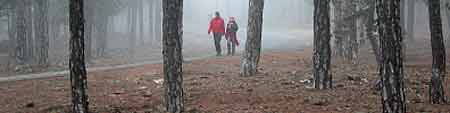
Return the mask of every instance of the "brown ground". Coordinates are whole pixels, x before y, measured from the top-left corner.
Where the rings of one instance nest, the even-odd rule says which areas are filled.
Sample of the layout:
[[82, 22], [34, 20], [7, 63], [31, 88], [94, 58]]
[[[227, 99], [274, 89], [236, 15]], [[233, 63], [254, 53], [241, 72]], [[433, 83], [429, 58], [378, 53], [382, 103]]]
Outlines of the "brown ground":
[[[377, 76], [376, 66], [371, 55], [363, 50], [359, 65], [354, 65], [335, 59], [333, 63], [333, 77], [335, 89], [329, 90], [317, 90], [309, 88], [311, 84], [303, 81], [311, 78], [311, 50], [307, 49], [302, 51], [290, 52], [268, 52], [263, 55], [259, 74], [249, 77], [239, 77], [239, 56], [204, 59], [185, 63], [184, 68], [185, 105], [188, 113], [355, 113], [380, 112], [380, 94], [372, 88]], [[90, 109], [96, 113], [158, 113], [163, 110], [162, 101], [162, 86], [154, 81], [162, 78], [161, 64], [154, 64], [135, 68], [89, 73], [88, 83], [89, 89]], [[70, 108], [70, 91], [68, 77], [57, 77], [53, 78], [0, 83], [0, 113], [54, 113], [67, 112]], [[450, 105], [430, 105], [427, 96], [428, 90], [427, 86], [430, 76], [430, 65], [431, 57], [418, 52], [412, 52], [408, 54], [406, 66], [406, 77], [408, 112], [450, 113]], [[445, 87], [448, 97], [450, 93], [450, 81], [448, 76], [445, 81]], [[450, 72], [450, 68], [446, 69]]]

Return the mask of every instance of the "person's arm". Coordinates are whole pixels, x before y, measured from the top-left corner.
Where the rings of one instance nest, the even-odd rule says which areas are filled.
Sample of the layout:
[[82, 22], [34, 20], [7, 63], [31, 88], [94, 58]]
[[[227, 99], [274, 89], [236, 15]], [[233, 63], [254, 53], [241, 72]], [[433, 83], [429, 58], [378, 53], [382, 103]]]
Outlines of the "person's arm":
[[234, 23], [235, 27], [235, 31], [236, 33], [239, 29], [239, 27], [237, 23], [236, 22]]
[[211, 20], [209, 26], [208, 30], [208, 34], [211, 34], [212, 28], [213, 20]]

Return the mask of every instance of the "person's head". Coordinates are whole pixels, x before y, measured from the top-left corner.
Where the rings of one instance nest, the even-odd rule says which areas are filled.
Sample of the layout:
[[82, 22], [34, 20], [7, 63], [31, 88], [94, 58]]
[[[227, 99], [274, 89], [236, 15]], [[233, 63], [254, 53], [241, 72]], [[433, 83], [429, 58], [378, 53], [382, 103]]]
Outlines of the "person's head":
[[231, 17], [230, 16], [229, 21], [235, 21], [235, 17]]
[[218, 17], [220, 17], [220, 13], [219, 12], [215, 12], [215, 16]]

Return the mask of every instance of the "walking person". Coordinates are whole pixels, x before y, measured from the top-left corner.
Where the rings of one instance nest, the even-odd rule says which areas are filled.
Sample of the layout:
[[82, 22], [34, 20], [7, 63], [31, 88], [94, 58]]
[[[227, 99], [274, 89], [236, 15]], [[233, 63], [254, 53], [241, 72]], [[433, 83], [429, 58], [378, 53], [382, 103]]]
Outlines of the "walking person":
[[218, 12], [216, 12], [215, 15], [215, 17], [211, 20], [208, 31], [208, 34], [213, 34], [214, 40], [216, 51], [217, 52], [216, 56], [222, 56], [222, 55], [221, 41], [222, 38], [225, 33], [225, 24], [224, 20], [220, 17], [220, 13]]
[[230, 55], [234, 56], [235, 54], [236, 46], [239, 46], [239, 42], [237, 38], [237, 32], [239, 28], [237, 22], [236, 22], [234, 17], [230, 17], [229, 21], [227, 25], [226, 31], [226, 35], [225, 35], [227, 42], [227, 48], [228, 50], [227, 55], [230, 56]]

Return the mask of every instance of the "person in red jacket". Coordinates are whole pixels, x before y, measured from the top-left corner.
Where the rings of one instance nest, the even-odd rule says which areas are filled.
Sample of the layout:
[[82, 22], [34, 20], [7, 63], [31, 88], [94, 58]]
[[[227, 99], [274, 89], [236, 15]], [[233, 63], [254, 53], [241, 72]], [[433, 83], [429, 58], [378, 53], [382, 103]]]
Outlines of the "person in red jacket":
[[215, 13], [215, 18], [212, 19], [209, 26], [208, 33], [209, 34], [211, 34], [212, 33], [214, 38], [215, 46], [217, 54], [217, 56], [221, 56], [222, 55], [221, 53], [222, 49], [220, 43], [222, 38], [225, 33], [225, 24], [224, 20], [220, 17], [220, 13], [218, 12]]

